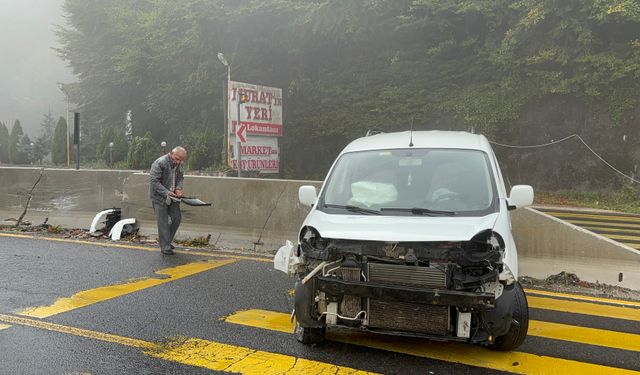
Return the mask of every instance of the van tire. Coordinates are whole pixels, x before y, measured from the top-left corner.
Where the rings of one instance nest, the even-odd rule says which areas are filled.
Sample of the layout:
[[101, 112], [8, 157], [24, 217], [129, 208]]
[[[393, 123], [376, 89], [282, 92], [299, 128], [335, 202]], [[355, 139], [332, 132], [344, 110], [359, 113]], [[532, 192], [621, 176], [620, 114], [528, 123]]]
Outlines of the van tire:
[[512, 324], [507, 334], [496, 338], [493, 343], [487, 345], [491, 350], [501, 351], [509, 351], [515, 349], [521, 345], [525, 339], [527, 334], [529, 323], [528, 305], [526, 296], [520, 284], [516, 282], [515, 287], [514, 302], [512, 317]]
[[305, 327], [301, 326], [299, 322], [296, 321], [296, 324], [294, 333], [297, 340], [301, 343], [307, 345], [318, 345], [323, 343], [325, 339], [326, 327], [321, 327], [317, 328], [313, 327]]

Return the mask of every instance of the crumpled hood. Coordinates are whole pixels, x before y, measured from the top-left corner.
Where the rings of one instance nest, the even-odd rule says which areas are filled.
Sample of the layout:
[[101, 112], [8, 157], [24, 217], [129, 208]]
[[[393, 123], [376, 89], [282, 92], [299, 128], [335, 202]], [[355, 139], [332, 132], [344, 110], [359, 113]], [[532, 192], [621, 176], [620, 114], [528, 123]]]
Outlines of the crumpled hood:
[[467, 241], [481, 231], [493, 228], [500, 213], [495, 213], [480, 217], [448, 217], [406, 216], [349, 215], [328, 214], [318, 210], [314, 210], [304, 225], [315, 227], [323, 238], [397, 242], [446, 241]]

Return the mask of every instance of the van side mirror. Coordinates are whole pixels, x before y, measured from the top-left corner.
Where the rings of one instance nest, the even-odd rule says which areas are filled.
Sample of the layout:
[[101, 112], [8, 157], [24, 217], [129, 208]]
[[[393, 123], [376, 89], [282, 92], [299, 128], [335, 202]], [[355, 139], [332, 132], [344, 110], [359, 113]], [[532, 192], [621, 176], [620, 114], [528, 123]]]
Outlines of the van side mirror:
[[508, 206], [509, 210], [511, 210], [531, 205], [534, 199], [534, 195], [533, 188], [528, 185], [517, 185], [512, 187], [508, 200]]
[[312, 206], [315, 204], [318, 198], [317, 195], [316, 187], [311, 185], [305, 185], [300, 187], [298, 192], [299, 200], [303, 205]]

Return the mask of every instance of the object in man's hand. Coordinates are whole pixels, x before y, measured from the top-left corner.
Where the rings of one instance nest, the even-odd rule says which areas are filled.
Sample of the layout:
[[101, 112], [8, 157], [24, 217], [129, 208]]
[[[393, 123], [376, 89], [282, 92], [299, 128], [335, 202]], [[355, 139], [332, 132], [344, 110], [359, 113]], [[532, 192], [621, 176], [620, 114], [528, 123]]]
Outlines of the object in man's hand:
[[184, 196], [180, 198], [175, 197], [171, 197], [173, 201], [181, 202], [191, 206], [212, 206], [212, 203], [208, 203], [201, 200], [195, 197], [188, 197]]

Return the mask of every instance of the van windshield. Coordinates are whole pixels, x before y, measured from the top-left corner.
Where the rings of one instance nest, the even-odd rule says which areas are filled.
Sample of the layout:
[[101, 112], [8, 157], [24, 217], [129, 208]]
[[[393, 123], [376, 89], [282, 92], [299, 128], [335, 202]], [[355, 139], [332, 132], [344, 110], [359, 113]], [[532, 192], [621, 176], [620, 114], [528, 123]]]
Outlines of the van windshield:
[[[354, 152], [342, 155], [328, 178], [318, 209], [328, 212], [350, 214], [375, 210], [384, 215], [471, 216], [482, 216], [496, 211], [497, 207], [496, 190], [487, 155], [483, 151], [452, 149], [395, 149]], [[353, 208], [365, 208], [365, 211]]]

